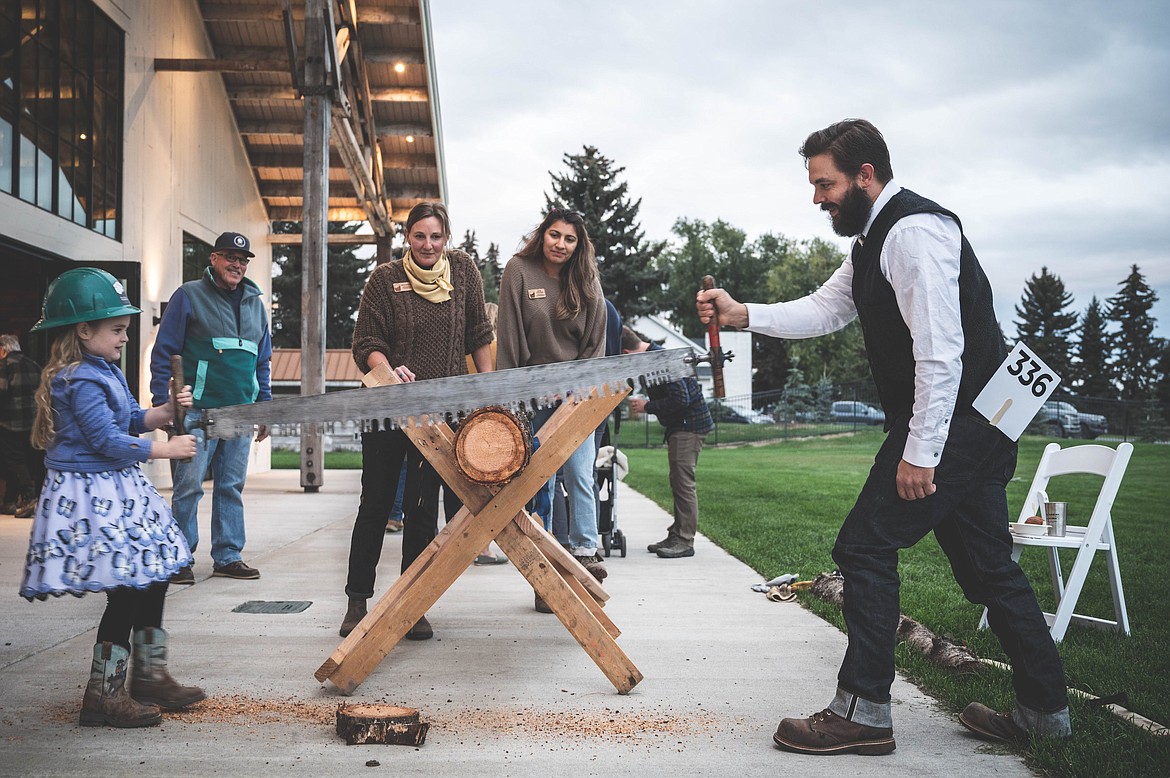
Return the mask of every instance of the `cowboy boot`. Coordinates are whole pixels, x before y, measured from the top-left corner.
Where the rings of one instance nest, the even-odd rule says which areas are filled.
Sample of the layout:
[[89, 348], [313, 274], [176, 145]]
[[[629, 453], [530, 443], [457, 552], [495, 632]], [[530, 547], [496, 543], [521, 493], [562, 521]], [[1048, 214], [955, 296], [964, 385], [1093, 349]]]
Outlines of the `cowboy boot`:
[[125, 686], [129, 651], [119, 645], [103, 641], [94, 646], [90, 678], [84, 693], [80, 719], [81, 726], [99, 726], [106, 725], [124, 728], [152, 726], [160, 723], [162, 716], [157, 706], [140, 704], [129, 695]]
[[350, 597], [348, 607], [339, 630], [339, 635], [346, 638], [353, 630], [367, 614], [366, 602], [366, 598], [360, 598]]
[[167, 671], [167, 632], [160, 627], [146, 627], [135, 631], [133, 637], [134, 647], [132, 669], [131, 696], [139, 702], [154, 704], [165, 710], [177, 710], [207, 697], [200, 687], [180, 685]]

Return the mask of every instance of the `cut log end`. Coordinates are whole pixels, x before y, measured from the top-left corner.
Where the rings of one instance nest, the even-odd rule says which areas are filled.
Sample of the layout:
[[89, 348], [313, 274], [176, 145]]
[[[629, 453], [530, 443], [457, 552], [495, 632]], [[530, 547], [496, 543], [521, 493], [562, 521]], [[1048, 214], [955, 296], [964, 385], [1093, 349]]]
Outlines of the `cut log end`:
[[530, 429], [528, 423], [501, 407], [492, 406], [476, 410], [463, 419], [455, 436], [454, 449], [456, 466], [471, 481], [482, 484], [504, 484], [520, 473], [528, 463], [532, 452]]
[[415, 709], [389, 705], [369, 704], [343, 704], [338, 706], [336, 717], [336, 732], [346, 740], [347, 745], [370, 744], [403, 745], [421, 746], [425, 741], [429, 723], [420, 721], [419, 712]]

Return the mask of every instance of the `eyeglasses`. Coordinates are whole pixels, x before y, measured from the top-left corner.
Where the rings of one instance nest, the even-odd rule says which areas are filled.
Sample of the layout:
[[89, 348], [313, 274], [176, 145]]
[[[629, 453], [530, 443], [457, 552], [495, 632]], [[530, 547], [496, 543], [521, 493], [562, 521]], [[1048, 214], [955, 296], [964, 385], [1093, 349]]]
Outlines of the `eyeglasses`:
[[230, 255], [222, 252], [214, 252], [213, 255], [217, 255], [224, 259], [228, 264], [237, 264], [247, 267], [252, 258], [237, 254]]

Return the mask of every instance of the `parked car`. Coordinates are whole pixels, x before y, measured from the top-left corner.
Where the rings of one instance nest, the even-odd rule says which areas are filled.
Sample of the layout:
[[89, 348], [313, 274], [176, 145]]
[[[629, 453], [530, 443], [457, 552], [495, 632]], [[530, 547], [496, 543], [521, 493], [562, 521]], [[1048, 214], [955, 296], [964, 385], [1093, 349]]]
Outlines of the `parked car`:
[[1089, 439], [1096, 439], [1098, 436], [1106, 433], [1108, 428], [1107, 418], [1104, 415], [1079, 412], [1079, 417], [1081, 422], [1082, 438]]
[[1050, 419], [1058, 417], [1065, 419], [1075, 416], [1079, 425], [1079, 429], [1074, 425], [1067, 427], [1061, 437], [1080, 437], [1086, 439], [1094, 439], [1107, 431], [1107, 419], [1104, 415], [1080, 412], [1068, 402], [1050, 400], [1045, 403], [1039, 418]]
[[1061, 438], [1078, 438], [1082, 436], [1082, 428], [1080, 414], [1072, 405], [1066, 402], [1049, 400], [1044, 403], [1033, 422], [1042, 425], [1046, 434]]
[[709, 402], [708, 406], [714, 420], [718, 423], [741, 424], [773, 424], [774, 420], [771, 416], [752, 409], [738, 410], [721, 403]]
[[839, 401], [832, 403], [830, 417], [833, 422], [842, 423], [881, 425], [885, 423], [885, 416], [883, 411], [865, 403], [853, 401]]

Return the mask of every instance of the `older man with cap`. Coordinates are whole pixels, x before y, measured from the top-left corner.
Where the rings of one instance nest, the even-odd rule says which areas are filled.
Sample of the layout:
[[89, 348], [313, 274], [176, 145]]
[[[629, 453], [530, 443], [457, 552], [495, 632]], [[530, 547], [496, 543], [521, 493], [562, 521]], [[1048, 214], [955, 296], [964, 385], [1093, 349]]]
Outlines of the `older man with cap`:
[[[204, 431], [196, 426], [204, 409], [271, 400], [270, 365], [272, 346], [267, 314], [259, 287], [244, 275], [253, 254], [246, 236], [226, 231], [216, 240], [208, 269], [200, 279], [182, 284], [173, 294], [163, 314], [151, 359], [151, 388], [155, 405], [167, 402], [171, 356], [182, 355], [186, 381], [193, 386], [193, 405], [186, 418], [198, 443], [195, 458], [175, 465], [172, 511], [193, 552], [198, 544], [198, 505], [203, 493], [203, 477], [210, 467], [213, 484], [211, 531], [213, 576], [241, 579], [258, 579], [261, 573], [242, 559], [245, 535], [242, 495], [249, 457], [250, 438], [205, 439]], [[193, 570], [186, 566], [171, 579], [172, 584], [194, 584]], [[267, 429], [260, 424], [255, 441], [267, 438]]]

